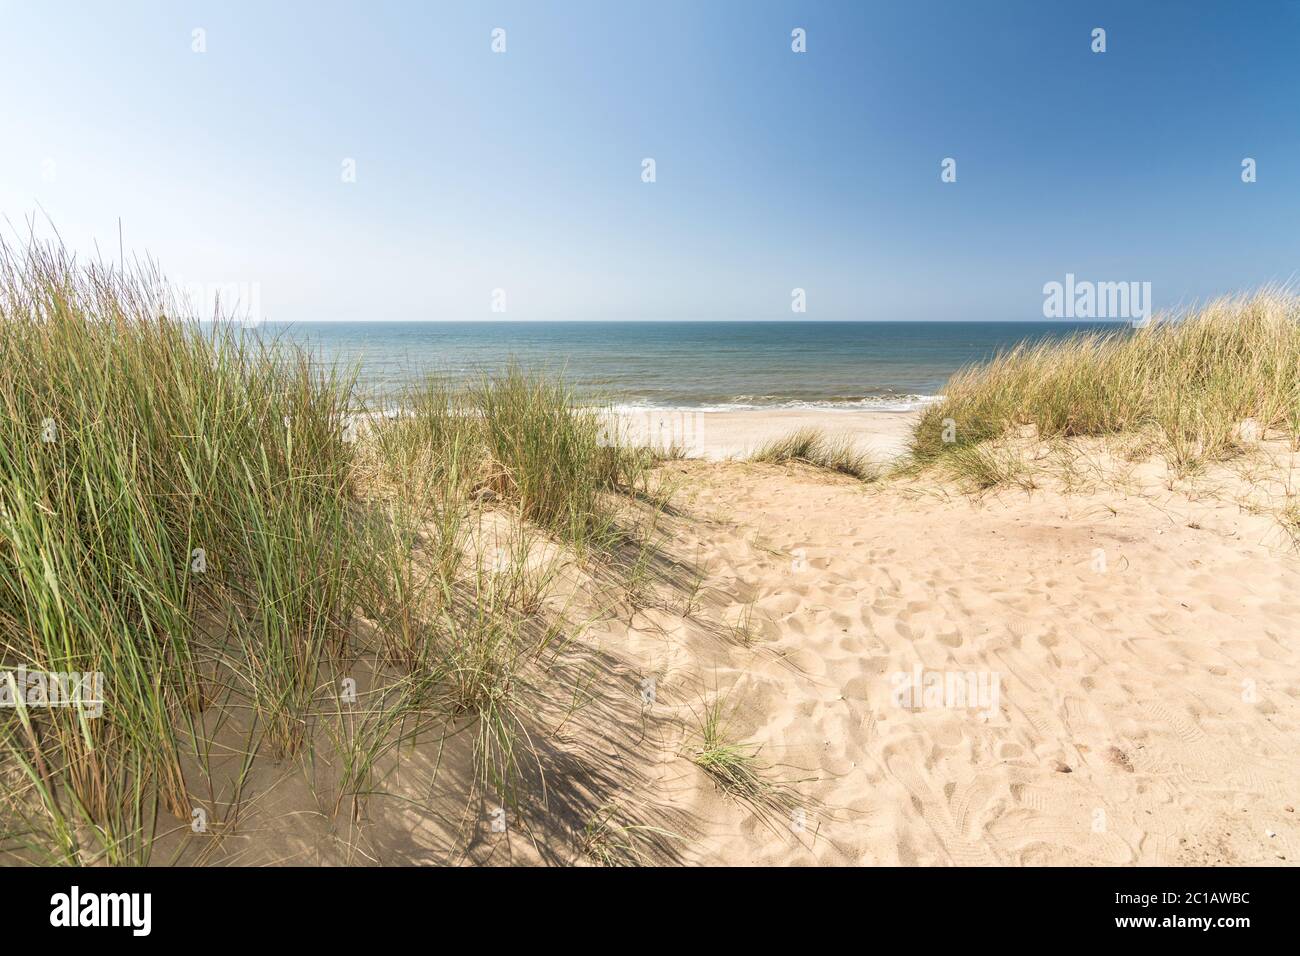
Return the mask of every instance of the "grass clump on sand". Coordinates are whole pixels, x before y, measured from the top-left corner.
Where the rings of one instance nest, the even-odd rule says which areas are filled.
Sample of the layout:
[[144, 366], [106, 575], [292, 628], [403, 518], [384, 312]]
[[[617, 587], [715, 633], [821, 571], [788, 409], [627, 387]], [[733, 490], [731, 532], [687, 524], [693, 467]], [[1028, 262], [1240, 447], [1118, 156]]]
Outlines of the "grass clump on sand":
[[[222, 317], [201, 326], [153, 268], [81, 265], [59, 247], [33, 243], [18, 249], [0, 245], [0, 688], [17, 705], [0, 710], [0, 858], [20, 862], [144, 864], [160, 835], [188, 834], [197, 807], [229, 807], [211, 832], [236, 824], [249, 773], [263, 758], [338, 769], [334, 805], [371, 793], [370, 775], [399, 739], [433, 727], [471, 735], [476, 786], [510, 798], [534, 732], [533, 664], [561, 644], [568, 622], [545, 604], [563, 552], [600, 559], [637, 527], [625, 504], [645, 492], [650, 456], [604, 440], [600, 416], [579, 406], [561, 382], [512, 368], [461, 393], [426, 383], [404, 397], [404, 413], [392, 419], [362, 415], [352, 374]], [[16, 683], [23, 674], [103, 674], [103, 713], [90, 701], [51, 708]], [[369, 675], [363, 696], [342, 700], [339, 684], [364, 660]]]
[[654, 851], [665, 841], [681, 839], [678, 835], [663, 828], [628, 821], [624, 818], [625, 808], [615, 801], [598, 808], [586, 822], [577, 836], [578, 851], [586, 858], [598, 865], [609, 867], [654, 865]]
[[849, 435], [834, 436], [817, 427], [806, 427], [763, 444], [749, 459], [754, 462], [771, 463], [797, 462], [851, 476], [862, 481], [873, 481], [879, 476], [879, 470], [867, 454], [858, 450]]
[[562, 381], [526, 372], [512, 365], [499, 377], [483, 379], [470, 393], [483, 435], [488, 487], [505, 499], [516, 502], [523, 517], [553, 531], [575, 546], [608, 546], [616, 522], [607, 497], [611, 492], [636, 489], [651, 458], [618, 445], [610, 434], [602, 409], [581, 406]]
[[1300, 298], [1286, 290], [1267, 289], [1251, 295], [1218, 300], [1181, 319], [1159, 318], [1141, 329], [1086, 334], [1068, 340], [1018, 346], [985, 364], [965, 368], [947, 382], [944, 399], [924, 410], [909, 449], [918, 464], [938, 463], [978, 478], [990, 478], [990, 459], [971, 450], [1020, 426], [1033, 425], [1042, 439], [1146, 433], [1178, 474], [1194, 473], [1208, 462], [1227, 458], [1239, 451], [1242, 422], [1261, 432], [1282, 431], [1295, 443], [1300, 435]]
[[454, 486], [460, 491], [510, 503], [524, 519], [552, 533], [579, 550], [607, 547], [616, 536], [617, 512], [611, 494], [641, 492], [655, 456], [615, 440], [605, 409], [581, 404], [563, 381], [511, 365], [498, 375], [485, 375], [465, 392], [451, 392], [433, 380], [408, 389], [401, 400], [410, 415], [378, 425], [375, 436], [383, 471], [399, 470], [407, 485], [417, 476], [435, 487]]
[[1029, 467], [1015, 450], [991, 445], [976, 445], [961, 448], [944, 457], [942, 463], [943, 470], [952, 478], [967, 485], [976, 492], [1004, 486], [1015, 486], [1027, 491], [1036, 487]]
[[725, 700], [720, 698], [707, 705], [701, 723], [698, 743], [691, 756], [695, 763], [710, 776], [721, 790], [733, 796], [746, 800], [760, 799], [769, 793], [772, 785], [764, 779], [757, 758], [758, 747], [731, 741], [728, 735], [724, 717]]
[[79, 267], [62, 249], [34, 245], [22, 251], [0, 247], [0, 632], [0, 670], [104, 675], [105, 716], [92, 718], [84, 707], [16, 707], [0, 716], [0, 753], [20, 784], [4, 791], [17, 823], [8, 827], [11, 845], [36, 848], [54, 862], [143, 861], [158, 805], [183, 820], [195, 804], [182, 767], [209, 706], [226, 704], [237, 687], [270, 749], [291, 755], [302, 745], [323, 662], [341, 647], [352, 611], [347, 503], [352, 491], [351, 449], [342, 439], [349, 382], [334, 370], [313, 370], [302, 355], [283, 355], [229, 325], [207, 334], [176, 320], [175, 305], [157, 274], [144, 268], [130, 275], [99, 266]]
[[794, 786], [810, 778], [787, 780], [772, 779], [771, 772], [777, 768], [759, 763], [759, 745], [737, 741], [732, 737], [727, 718], [727, 695], [715, 695], [712, 700], [705, 703], [693, 744], [687, 752], [690, 759], [708, 775], [718, 789], [750, 810], [758, 821], [775, 834], [783, 836], [801, 831], [808, 817], [817, 815], [817, 806], [803, 801]]
[[789, 822], [785, 818], [797, 807], [797, 793], [786, 783], [769, 779], [766, 767], [759, 763], [757, 745], [735, 741], [731, 735], [726, 716], [727, 698], [723, 695], [716, 695], [713, 700], [705, 704], [694, 744], [688, 753], [693, 762], [710, 777], [719, 790], [748, 807], [763, 824], [778, 832]]

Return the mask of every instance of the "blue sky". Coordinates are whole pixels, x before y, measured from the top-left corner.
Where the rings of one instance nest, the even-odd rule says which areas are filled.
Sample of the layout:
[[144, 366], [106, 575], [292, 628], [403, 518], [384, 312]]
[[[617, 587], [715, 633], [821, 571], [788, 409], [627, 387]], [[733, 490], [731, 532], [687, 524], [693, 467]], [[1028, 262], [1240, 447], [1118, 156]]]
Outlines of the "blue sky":
[[[119, 216], [128, 250], [151, 254], [181, 283], [256, 285], [266, 319], [1041, 319], [1043, 283], [1064, 278], [1151, 282], [1157, 308], [1290, 278], [1300, 269], [1300, 3], [795, 2], [259, 3], [70, 3], [0, 0], [0, 206], [11, 238], [32, 214], [47, 215], [70, 246], [116, 253]], [[791, 315], [792, 288], [806, 289], [808, 313]], [[957, 159], [957, 182], [939, 181], [944, 157]], [[1256, 159], [1258, 182], [1241, 182], [1242, 158]], [[1093, 27], [1106, 28], [1107, 52], [1090, 51]], [[790, 31], [807, 30], [807, 53], [792, 53]], [[495, 288], [506, 290], [506, 315], [489, 310]], [[491, 31], [506, 29], [506, 53], [491, 52]], [[643, 158], [656, 160], [656, 182], [642, 183]], [[344, 159], [356, 160], [356, 183], [341, 182]], [[193, 53], [193, 29], [205, 30], [206, 53]]]

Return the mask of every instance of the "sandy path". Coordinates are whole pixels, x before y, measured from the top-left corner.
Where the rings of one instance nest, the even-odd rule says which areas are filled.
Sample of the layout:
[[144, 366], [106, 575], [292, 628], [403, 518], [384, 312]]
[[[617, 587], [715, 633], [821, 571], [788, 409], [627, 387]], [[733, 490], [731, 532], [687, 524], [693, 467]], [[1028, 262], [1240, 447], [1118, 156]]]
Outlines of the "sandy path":
[[[1257, 543], [1268, 536], [1267, 521], [1244, 517], [1231, 506], [1116, 496], [1011, 492], [983, 500], [871, 490], [800, 468], [683, 463], [694, 517], [678, 546], [708, 572], [704, 617], [734, 622], [753, 598], [761, 636], [747, 649], [692, 621], [645, 620], [631, 633], [616, 627], [608, 635], [657, 677], [659, 705], [687, 724], [714, 687], [727, 694], [736, 736], [759, 743], [771, 777], [791, 780], [810, 824], [768, 828], [735, 801], [720, 797], [697, 770], [665, 751], [664, 796], [701, 823], [684, 856], [704, 863], [1069, 864], [1290, 863], [1300, 854], [1300, 823], [1293, 809], [1300, 797], [1300, 577], [1296, 557]], [[999, 676], [995, 707], [898, 706], [891, 675], [920, 667], [929, 672]]]
[[[467, 802], [472, 734], [405, 747], [385, 758], [358, 819], [336, 810], [328, 792], [337, 773], [318, 766], [312, 783], [291, 763], [260, 770], [247, 788], [251, 803], [215, 860], [244, 863], [575, 863], [585, 861], [583, 827], [611, 807], [619, 824], [650, 825], [673, 834], [643, 848], [648, 861], [691, 864], [1293, 864], [1300, 854], [1300, 558], [1279, 545], [1274, 523], [1208, 497], [1195, 499], [1153, 486], [1126, 494], [1005, 491], [976, 500], [925, 481], [866, 485], [799, 466], [679, 460], [663, 467], [680, 489], [656, 593], [630, 610], [611, 581], [612, 600], [597, 614], [597, 581], [580, 585], [592, 623], [534, 684], [526, 710], [540, 775], [502, 833], [492, 830], [490, 801]], [[703, 709], [722, 694], [732, 740], [757, 743], [766, 779], [785, 783], [786, 798], [755, 805], [722, 793], [690, 757]], [[916, 670], [960, 679], [972, 697], [898, 699], [896, 677]], [[748, 641], [734, 630], [752, 605]], [[685, 613], [695, 572], [704, 584]]]

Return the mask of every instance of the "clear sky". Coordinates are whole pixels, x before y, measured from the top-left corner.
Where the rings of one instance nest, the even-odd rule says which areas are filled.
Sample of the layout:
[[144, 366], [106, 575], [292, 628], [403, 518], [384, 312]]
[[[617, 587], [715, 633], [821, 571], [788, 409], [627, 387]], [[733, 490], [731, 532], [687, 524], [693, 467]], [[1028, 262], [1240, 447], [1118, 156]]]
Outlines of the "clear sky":
[[[264, 316], [271, 319], [1041, 319], [1043, 283], [1064, 278], [1151, 282], [1157, 308], [1293, 277], [1300, 269], [1300, 2], [1268, 2], [785, 2], [620, 2], [89, 2], [0, 0], [0, 206], [10, 238], [32, 214], [47, 215], [72, 247], [116, 253], [119, 217], [128, 249], [151, 254], [180, 282], [257, 284]], [[806, 289], [807, 313], [791, 315], [792, 288]], [[492, 289], [506, 290], [507, 314], [491, 313]], [[940, 182], [940, 162], [956, 159], [957, 182]], [[1257, 161], [1257, 183], [1242, 183], [1242, 158]], [[1106, 53], [1091, 52], [1093, 27], [1106, 29]], [[806, 29], [807, 53], [791, 51], [793, 28]], [[506, 52], [492, 52], [492, 30], [505, 29]], [[656, 182], [641, 181], [644, 158], [654, 158]], [[356, 182], [343, 182], [344, 160], [355, 160]], [[207, 52], [192, 50], [201, 27]]]

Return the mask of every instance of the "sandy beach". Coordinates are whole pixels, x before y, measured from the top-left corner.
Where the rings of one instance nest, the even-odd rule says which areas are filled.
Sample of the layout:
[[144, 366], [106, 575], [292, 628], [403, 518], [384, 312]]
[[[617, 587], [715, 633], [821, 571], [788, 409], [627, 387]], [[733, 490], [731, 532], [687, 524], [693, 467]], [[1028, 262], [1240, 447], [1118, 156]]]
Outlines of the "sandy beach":
[[801, 429], [814, 428], [823, 430], [829, 434], [846, 436], [875, 459], [882, 461], [894, 460], [903, 453], [918, 412], [809, 409], [751, 409], [732, 411], [635, 411], [622, 413], [622, 430], [631, 441], [663, 448], [678, 444], [689, 456], [714, 460], [747, 458], [764, 444]]

